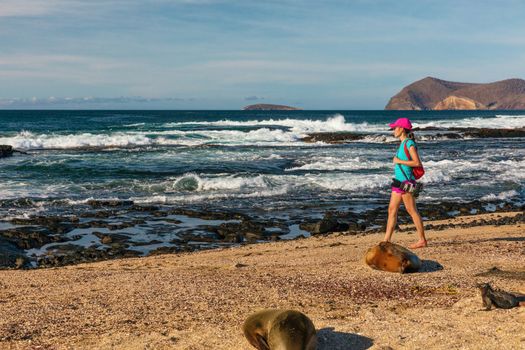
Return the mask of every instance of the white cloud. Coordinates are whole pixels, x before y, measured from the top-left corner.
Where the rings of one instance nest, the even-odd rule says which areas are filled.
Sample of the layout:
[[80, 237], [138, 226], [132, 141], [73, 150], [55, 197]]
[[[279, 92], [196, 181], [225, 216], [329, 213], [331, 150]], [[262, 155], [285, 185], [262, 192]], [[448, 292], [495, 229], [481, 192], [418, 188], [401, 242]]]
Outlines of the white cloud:
[[[130, 71], [133, 71], [135, 67], [132, 63], [106, 57], [59, 54], [52, 55], [28, 54], [20, 54], [16, 55], [8, 55], [0, 56], [0, 78], [8, 79], [21, 84], [33, 85], [37, 83], [41, 85], [46, 83], [51, 87], [60, 82], [67, 84], [73, 87], [78, 86], [90, 86], [119, 85], [128, 81], [128, 79], [122, 78], [128, 76]], [[126, 91], [118, 91], [121, 93], [126, 93]]]
[[0, 17], [28, 17], [48, 15], [58, 11], [63, 7], [67, 6], [68, 2], [61, 0], [2, 0], [0, 3]]
[[18, 108], [23, 107], [35, 107], [58, 106], [70, 106], [93, 105], [126, 105], [132, 103], [146, 104], [150, 103], [169, 102], [177, 102], [186, 101], [186, 99], [176, 98], [147, 98], [139, 96], [125, 97], [93, 97], [89, 96], [85, 97], [54, 97], [53, 96], [46, 98], [39, 98], [35, 97], [27, 98], [6, 98], [0, 99], [0, 107], [14, 107]]

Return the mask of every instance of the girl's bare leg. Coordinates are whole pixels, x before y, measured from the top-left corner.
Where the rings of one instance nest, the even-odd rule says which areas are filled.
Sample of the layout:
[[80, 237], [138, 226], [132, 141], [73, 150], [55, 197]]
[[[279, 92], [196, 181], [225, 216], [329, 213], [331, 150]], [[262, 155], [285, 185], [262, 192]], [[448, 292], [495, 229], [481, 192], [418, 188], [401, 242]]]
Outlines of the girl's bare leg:
[[397, 221], [397, 216], [400, 204], [402, 199], [402, 195], [400, 193], [392, 192], [390, 201], [388, 209], [388, 217], [385, 236], [384, 241], [389, 242], [394, 231]]
[[424, 230], [424, 226], [420, 215], [417, 209], [414, 197], [409, 193], [404, 193], [402, 197], [404, 205], [407, 211], [411, 217], [416, 228], [419, 239], [417, 243], [410, 245], [412, 246], [408, 246], [413, 249], [425, 247], [427, 246], [427, 241], [425, 237]]

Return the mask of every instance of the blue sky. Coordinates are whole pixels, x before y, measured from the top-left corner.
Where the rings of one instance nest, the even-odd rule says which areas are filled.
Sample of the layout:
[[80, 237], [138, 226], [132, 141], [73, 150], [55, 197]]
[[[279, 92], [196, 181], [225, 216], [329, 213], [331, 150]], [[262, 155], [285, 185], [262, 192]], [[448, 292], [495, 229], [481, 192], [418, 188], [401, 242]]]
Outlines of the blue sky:
[[270, 1], [230, 0], [89, 0], [0, 0], [0, 108], [162, 108], [185, 109], [238, 109], [250, 103], [273, 103], [294, 105], [307, 109], [382, 109], [390, 97], [410, 82], [429, 76], [455, 81], [488, 82], [514, 77], [525, 78], [525, 1], [374, 1], [307, 1], [291, 0]]

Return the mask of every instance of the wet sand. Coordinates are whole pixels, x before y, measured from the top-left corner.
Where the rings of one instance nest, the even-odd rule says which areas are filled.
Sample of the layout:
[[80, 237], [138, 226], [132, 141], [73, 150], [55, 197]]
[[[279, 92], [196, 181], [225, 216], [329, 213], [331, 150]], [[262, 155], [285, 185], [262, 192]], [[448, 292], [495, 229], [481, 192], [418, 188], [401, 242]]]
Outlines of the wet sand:
[[[476, 283], [489, 281], [497, 288], [525, 293], [525, 223], [512, 225], [484, 226], [428, 231], [429, 247], [417, 252], [423, 263], [423, 272], [403, 275], [372, 270], [362, 262], [364, 254], [369, 247], [382, 239], [382, 234], [360, 235], [333, 234], [291, 241], [259, 244], [218, 250], [117, 260], [38, 270], [0, 270], [0, 348], [13, 349], [250, 349], [240, 330], [244, 318], [259, 308], [294, 308], [309, 315], [318, 329], [319, 349], [525, 349], [525, 308], [484, 311]], [[395, 242], [406, 245], [416, 240], [416, 235], [410, 231], [393, 235]], [[496, 266], [509, 274], [475, 276]], [[469, 216], [441, 222], [465, 222], [482, 216]], [[483, 214], [484, 218], [513, 215], [518, 213]]]

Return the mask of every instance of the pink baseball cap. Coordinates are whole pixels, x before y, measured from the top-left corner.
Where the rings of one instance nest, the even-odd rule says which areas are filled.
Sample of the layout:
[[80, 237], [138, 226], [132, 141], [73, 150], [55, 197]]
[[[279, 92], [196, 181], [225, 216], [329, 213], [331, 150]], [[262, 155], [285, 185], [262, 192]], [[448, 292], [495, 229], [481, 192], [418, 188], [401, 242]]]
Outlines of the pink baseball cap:
[[409, 119], [407, 118], [399, 118], [393, 123], [388, 124], [391, 129], [393, 129], [396, 127], [401, 127], [405, 129], [410, 130], [412, 129], [412, 125]]

